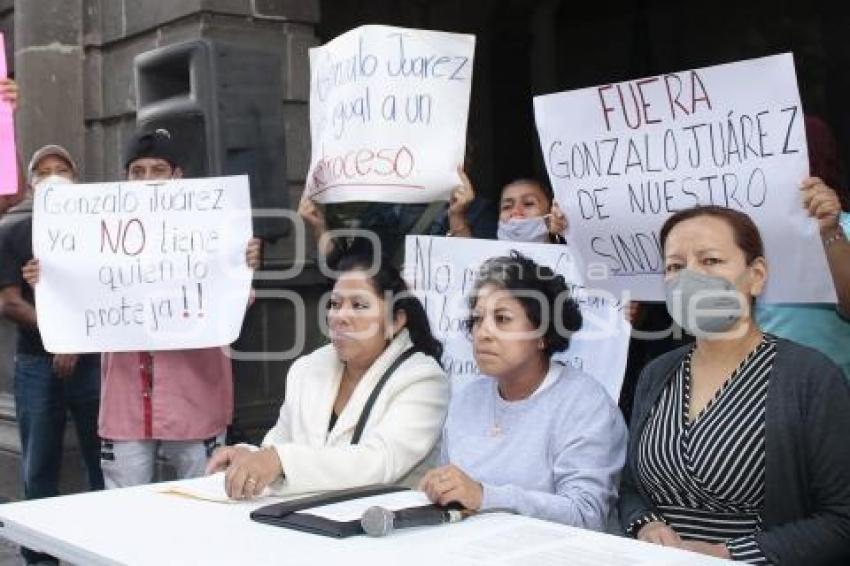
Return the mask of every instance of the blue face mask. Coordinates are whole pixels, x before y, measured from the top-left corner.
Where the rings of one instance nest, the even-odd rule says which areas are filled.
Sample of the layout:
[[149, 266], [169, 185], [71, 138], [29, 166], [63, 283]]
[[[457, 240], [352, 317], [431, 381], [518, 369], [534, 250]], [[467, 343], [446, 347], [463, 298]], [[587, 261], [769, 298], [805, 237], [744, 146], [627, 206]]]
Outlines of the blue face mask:
[[508, 221], [499, 221], [498, 226], [497, 239], [501, 240], [519, 242], [547, 242], [549, 233], [544, 217], [536, 217], [525, 219], [512, 219]]
[[722, 277], [703, 274], [685, 268], [672, 279], [665, 283], [665, 294], [667, 309], [672, 319], [688, 333], [698, 338], [712, 337], [710, 335], [729, 331], [741, 318], [745, 312], [745, 299], [736, 289], [733, 283]]

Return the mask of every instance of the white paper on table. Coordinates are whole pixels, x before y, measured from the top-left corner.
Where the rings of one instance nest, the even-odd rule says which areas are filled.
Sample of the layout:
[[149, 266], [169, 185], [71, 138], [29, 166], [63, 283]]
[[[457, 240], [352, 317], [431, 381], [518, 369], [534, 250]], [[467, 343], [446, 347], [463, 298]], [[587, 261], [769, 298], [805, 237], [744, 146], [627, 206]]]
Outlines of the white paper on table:
[[210, 502], [227, 504], [244, 503], [247, 501], [252, 502], [273, 497], [266, 491], [260, 496], [251, 500], [237, 500], [229, 498], [225, 491], [224, 471], [210, 475], [181, 481], [164, 487], [158, 493], [180, 496]]
[[361, 519], [364, 512], [371, 507], [376, 506], [392, 511], [413, 507], [419, 507], [431, 504], [424, 492], [413, 490], [406, 490], [350, 500], [304, 510], [304, 512], [333, 521], [343, 522]]
[[541, 566], [704, 566], [732, 564], [728, 561], [643, 543], [636, 545], [631, 541], [578, 530], [567, 532], [540, 524], [519, 526], [492, 534], [467, 540], [459, 546], [446, 549], [453, 561], [470, 566], [484, 565]]
[[160, 493], [189, 497], [195, 499], [219, 503], [234, 503], [238, 501], [229, 498], [225, 491], [224, 472], [220, 472], [215, 474], [187, 480], [168, 486], [161, 490]]

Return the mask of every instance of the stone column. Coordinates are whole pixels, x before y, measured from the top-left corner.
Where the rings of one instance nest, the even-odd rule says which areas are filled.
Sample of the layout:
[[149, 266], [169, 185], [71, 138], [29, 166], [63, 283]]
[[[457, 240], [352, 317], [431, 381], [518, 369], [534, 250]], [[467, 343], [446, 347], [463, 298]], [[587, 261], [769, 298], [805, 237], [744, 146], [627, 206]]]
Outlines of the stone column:
[[[82, 14], [82, 0], [65, 0], [58, 2], [47, 0], [16, 0], [15, 5], [15, 58], [16, 78], [20, 86], [22, 98], [17, 117], [19, 147], [25, 161], [35, 148], [48, 143], [55, 143], [65, 146], [80, 164], [84, 163], [83, 85]], [[98, 84], [88, 88], [99, 88]]]
[[[0, 0], [0, 29], [8, 36], [6, 42], [8, 56], [15, 59], [9, 62], [21, 89], [21, 101], [16, 117], [18, 146], [25, 164], [34, 149], [48, 143], [57, 143], [66, 147], [80, 164], [84, 163], [83, 85], [82, 78], [82, 0], [65, 0], [58, 2], [47, 0]], [[0, 497], [18, 498], [21, 494], [19, 437], [14, 413], [12, 368], [16, 336], [16, 326], [3, 320], [0, 324], [0, 479]], [[73, 455], [66, 458], [61, 489], [68, 490], [81, 486], [76, 443], [69, 438], [67, 451]]]

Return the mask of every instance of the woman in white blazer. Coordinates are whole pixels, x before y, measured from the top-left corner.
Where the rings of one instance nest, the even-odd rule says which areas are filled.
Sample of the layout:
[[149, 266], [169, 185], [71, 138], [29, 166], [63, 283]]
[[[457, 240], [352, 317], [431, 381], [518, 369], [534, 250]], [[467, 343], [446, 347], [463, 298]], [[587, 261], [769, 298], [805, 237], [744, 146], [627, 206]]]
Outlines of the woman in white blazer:
[[[444, 422], [449, 399], [449, 383], [439, 361], [443, 348], [431, 333], [426, 313], [417, 298], [410, 294], [397, 269], [386, 263], [374, 266], [369, 256], [350, 254], [343, 257], [336, 266], [338, 276], [330, 296], [327, 318], [331, 343], [294, 362], [287, 376], [286, 396], [277, 423], [266, 435], [260, 448], [244, 445], [223, 447], [214, 454], [207, 469], [208, 473], [225, 469], [225, 488], [230, 497], [240, 499], [253, 498], [265, 490], [287, 494], [349, 488], [378, 483], [403, 483], [412, 486], [428, 466]], [[366, 417], [362, 416], [368, 400], [386, 373], [387, 377]], [[355, 433], [360, 419], [366, 419], [358, 439]]]

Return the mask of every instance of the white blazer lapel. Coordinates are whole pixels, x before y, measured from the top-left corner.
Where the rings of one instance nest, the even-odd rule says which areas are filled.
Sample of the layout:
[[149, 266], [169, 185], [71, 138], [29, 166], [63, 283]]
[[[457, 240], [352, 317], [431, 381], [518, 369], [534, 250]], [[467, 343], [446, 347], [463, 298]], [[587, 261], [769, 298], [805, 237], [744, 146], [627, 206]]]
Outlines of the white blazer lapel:
[[346, 444], [350, 442], [355, 428], [367, 401], [377, 383], [399, 355], [412, 346], [407, 329], [402, 329], [390, 343], [363, 376], [355, 388], [348, 402], [340, 415], [334, 428], [328, 436], [328, 445]]
[[330, 418], [338, 391], [342, 373], [343, 367], [331, 345], [326, 356], [317, 357], [315, 363], [306, 368], [308, 375], [303, 376], [303, 380], [312, 382], [310, 386], [304, 388], [306, 394], [302, 398], [301, 412], [304, 423], [304, 429], [309, 435], [309, 444], [315, 446], [325, 446], [327, 439], [327, 431]]

